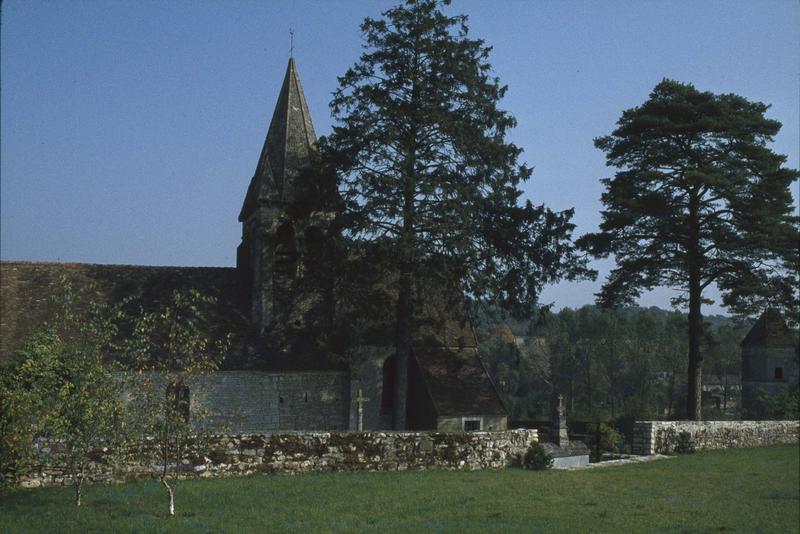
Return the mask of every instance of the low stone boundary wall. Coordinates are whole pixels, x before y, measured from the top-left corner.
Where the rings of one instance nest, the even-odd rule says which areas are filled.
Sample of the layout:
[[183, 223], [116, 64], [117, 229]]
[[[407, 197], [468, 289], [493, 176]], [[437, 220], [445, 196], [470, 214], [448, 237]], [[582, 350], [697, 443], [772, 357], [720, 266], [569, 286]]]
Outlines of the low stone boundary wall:
[[[392, 471], [432, 469], [500, 469], [517, 462], [531, 444], [538, 441], [537, 430], [524, 429], [490, 432], [301, 432], [264, 434], [221, 435], [211, 436], [190, 446], [188, 456], [192, 460], [181, 468], [185, 478], [239, 476], [257, 473], [293, 473], [335, 471]], [[112, 468], [107, 454], [100, 450], [88, 470], [88, 480], [92, 482], [110, 482], [157, 476], [157, 466], [144, 463], [134, 456]], [[40, 444], [39, 457], [42, 463], [20, 482], [23, 487], [69, 484], [70, 478], [63, 465], [58, 463], [59, 452], [57, 444]]]
[[633, 434], [632, 453], [640, 455], [665, 454], [674, 453], [683, 432], [688, 433], [689, 439], [696, 450], [762, 446], [778, 444], [798, 443], [800, 421], [708, 421], [704, 422], [688, 421], [643, 421], [634, 423]]

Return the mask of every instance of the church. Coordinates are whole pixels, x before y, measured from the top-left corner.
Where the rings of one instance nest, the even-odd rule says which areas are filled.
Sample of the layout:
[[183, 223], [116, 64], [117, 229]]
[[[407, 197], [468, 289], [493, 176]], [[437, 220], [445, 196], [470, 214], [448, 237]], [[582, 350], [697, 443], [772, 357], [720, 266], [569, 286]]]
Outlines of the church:
[[[322, 202], [300, 202], [301, 197], [312, 197], [319, 191], [318, 176], [308, 171], [315, 156], [317, 139], [294, 59], [290, 58], [261, 153], [241, 207], [242, 239], [236, 250], [236, 268], [147, 266], [4, 261], [0, 265], [0, 364], [12, 358], [35, 328], [54, 313], [48, 296], [58, 290], [63, 276], [76, 288], [91, 287], [93, 300], [112, 303], [133, 295], [147, 307], [163, 302], [175, 289], [196, 289], [217, 300], [208, 314], [210, 335], [231, 335], [231, 346], [220, 370], [205, 378], [202, 387], [189, 392], [190, 403], [200, 403], [212, 417], [212, 424], [231, 432], [263, 432], [297, 430], [391, 430], [394, 377], [394, 330], [392, 314], [381, 315], [356, 352], [360, 357], [344, 357], [316, 344], [311, 333], [336, 327], [330, 317], [337, 309], [327, 285], [318, 281], [327, 279], [331, 244], [336, 238], [336, 206]], [[452, 298], [437, 298], [443, 285], [431, 280], [430, 287], [416, 289], [414, 340], [408, 372], [408, 429], [451, 430], [506, 430], [508, 414], [477, 352], [477, 340], [459, 290], [446, 291]], [[377, 273], [377, 285], [391, 273]], [[386, 290], [360, 287], [364, 292]]]

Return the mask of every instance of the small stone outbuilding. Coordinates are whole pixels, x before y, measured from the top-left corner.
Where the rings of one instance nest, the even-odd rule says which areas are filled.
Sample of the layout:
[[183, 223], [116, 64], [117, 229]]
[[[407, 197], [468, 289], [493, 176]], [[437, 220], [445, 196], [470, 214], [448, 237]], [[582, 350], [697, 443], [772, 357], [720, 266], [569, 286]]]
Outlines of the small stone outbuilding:
[[774, 396], [786, 390], [797, 388], [800, 380], [800, 355], [797, 336], [787, 325], [780, 313], [774, 309], [767, 309], [759, 318], [741, 343], [742, 351], [742, 377], [741, 381], [742, 393], [742, 407], [748, 414], [756, 408], [756, 402], [760, 394]]

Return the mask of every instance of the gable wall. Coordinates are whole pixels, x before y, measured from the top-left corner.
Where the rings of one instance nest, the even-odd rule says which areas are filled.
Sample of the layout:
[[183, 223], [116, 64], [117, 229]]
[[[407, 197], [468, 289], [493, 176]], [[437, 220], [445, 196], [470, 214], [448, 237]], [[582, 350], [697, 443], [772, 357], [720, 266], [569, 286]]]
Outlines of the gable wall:
[[791, 346], [779, 347], [745, 346], [742, 351], [743, 366], [742, 371], [742, 381], [774, 381], [774, 369], [780, 366], [783, 370], [784, 380], [789, 383], [798, 384], [800, 369], [797, 362], [796, 348]]

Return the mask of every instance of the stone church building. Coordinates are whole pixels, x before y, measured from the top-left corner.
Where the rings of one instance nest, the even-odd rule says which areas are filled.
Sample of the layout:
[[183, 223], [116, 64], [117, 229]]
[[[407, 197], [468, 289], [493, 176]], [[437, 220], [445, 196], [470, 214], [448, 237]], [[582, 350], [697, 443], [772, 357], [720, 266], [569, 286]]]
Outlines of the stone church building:
[[[232, 345], [221, 370], [212, 374], [197, 392], [190, 391], [190, 403], [201, 403], [218, 423], [235, 432], [265, 432], [283, 430], [357, 430], [360, 407], [364, 430], [391, 429], [394, 370], [394, 337], [393, 316], [381, 317], [368, 342], [359, 348], [360, 358], [350, 359], [320, 349], [309, 334], [331, 326], [326, 310], [331, 310], [330, 294], [314, 283], [325, 272], [328, 244], [336, 238], [334, 224], [337, 213], [328, 206], [311, 204], [305, 209], [296, 209], [298, 197], [319, 190], [309, 166], [315, 155], [317, 139], [295, 63], [291, 57], [262, 151], [241, 208], [242, 239], [236, 251], [236, 268], [198, 267], [166, 267], [5, 261], [0, 266], [0, 363], [10, 360], [35, 327], [52, 314], [49, 296], [60, 289], [60, 278], [67, 277], [76, 288], [91, 286], [94, 300], [112, 302], [134, 295], [147, 307], [165, 301], [174, 289], [195, 288], [217, 300], [209, 314], [212, 335], [232, 334]], [[458, 304], [430, 297], [438, 290], [418, 289], [426, 298], [418, 301], [413, 350], [409, 370], [408, 425], [411, 429], [469, 430], [499, 430], [507, 427], [507, 413], [477, 353], [477, 341], [458, 289], [452, 288]]]

